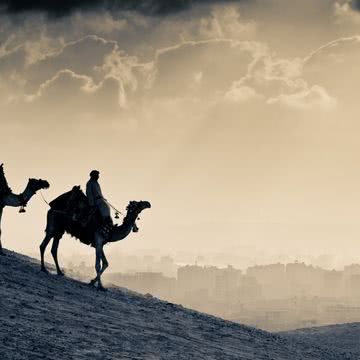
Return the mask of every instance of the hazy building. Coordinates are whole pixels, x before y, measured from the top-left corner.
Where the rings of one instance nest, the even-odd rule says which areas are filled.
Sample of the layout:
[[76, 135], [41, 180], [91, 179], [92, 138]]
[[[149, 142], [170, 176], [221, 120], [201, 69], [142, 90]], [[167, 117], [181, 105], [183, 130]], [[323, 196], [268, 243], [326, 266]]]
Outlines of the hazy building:
[[287, 281], [284, 264], [277, 263], [277, 264], [254, 266], [248, 268], [246, 274], [250, 277], [255, 278], [258, 283], [261, 287], [262, 291], [262, 297], [269, 299], [274, 299], [283, 297], [288, 295]]
[[138, 272], [134, 274], [111, 273], [104, 276], [104, 280], [112, 283], [119, 286], [125, 287], [130, 289], [144, 294], [149, 293], [154, 296], [165, 299], [173, 300], [175, 298], [176, 284], [176, 279], [164, 276], [161, 272]]

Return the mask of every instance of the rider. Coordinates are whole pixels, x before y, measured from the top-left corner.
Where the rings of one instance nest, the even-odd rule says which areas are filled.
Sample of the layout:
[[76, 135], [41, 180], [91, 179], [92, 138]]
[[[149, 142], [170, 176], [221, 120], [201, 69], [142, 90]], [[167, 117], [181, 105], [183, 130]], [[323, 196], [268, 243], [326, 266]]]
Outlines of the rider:
[[112, 226], [113, 222], [111, 216], [110, 208], [102, 194], [99, 182], [98, 181], [100, 172], [97, 170], [92, 170], [90, 173], [90, 178], [86, 185], [86, 194], [89, 200], [90, 205], [98, 210], [102, 217], [105, 225]]

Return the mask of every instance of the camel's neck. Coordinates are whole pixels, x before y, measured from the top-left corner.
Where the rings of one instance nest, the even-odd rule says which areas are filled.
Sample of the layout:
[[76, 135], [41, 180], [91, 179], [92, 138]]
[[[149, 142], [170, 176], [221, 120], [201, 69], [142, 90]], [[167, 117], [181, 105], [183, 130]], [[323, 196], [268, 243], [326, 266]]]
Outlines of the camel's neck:
[[113, 231], [110, 239], [109, 242], [115, 242], [123, 239], [129, 235], [132, 230], [136, 220], [138, 214], [130, 214], [128, 213], [125, 217], [122, 224], [120, 226], [116, 226]]
[[17, 207], [24, 205], [30, 200], [35, 193], [35, 192], [29, 181], [24, 191], [20, 194], [16, 194], [10, 193], [9, 195], [5, 196], [3, 201], [4, 205], [4, 206], [8, 206]]
[[31, 185], [30, 181], [29, 181], [25, 189], [21, 195], [25, 200], [27, 202], [34, 196], [36, 192], [32, 186]]

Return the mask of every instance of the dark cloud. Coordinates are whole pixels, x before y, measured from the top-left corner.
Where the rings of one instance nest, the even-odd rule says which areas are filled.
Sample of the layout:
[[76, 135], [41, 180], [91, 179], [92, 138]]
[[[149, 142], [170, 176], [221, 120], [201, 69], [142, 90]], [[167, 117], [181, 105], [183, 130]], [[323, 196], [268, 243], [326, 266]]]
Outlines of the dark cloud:
[[353, 8], [360, 11], [360, 0], [352, 0], [352, 4]]
[[0, 0], [0, 8], [2, 12], [16, 14], [26, 12], [44, 12], [55, 17], [67, 15], [75, 11], [84, 11], [101, 9], [112, 10], [133, 10], [148, 14], [155, 15], [168, 14], [187, 9], [193, 5], [205, 3], [238, 2], [242, 0], [155, 0], [64, 0], [60, 1], [38, 0]]

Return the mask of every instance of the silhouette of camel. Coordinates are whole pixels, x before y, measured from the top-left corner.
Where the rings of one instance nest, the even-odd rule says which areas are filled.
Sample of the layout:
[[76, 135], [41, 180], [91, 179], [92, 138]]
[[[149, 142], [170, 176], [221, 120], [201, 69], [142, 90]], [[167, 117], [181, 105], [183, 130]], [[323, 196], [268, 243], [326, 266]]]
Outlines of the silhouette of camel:
[[85, 194], [81, 191], [80, 186], [74, 186], [72, 190], [59, 196], [49, 204], [51, 208], [48, 212], [47, 217], [46, 235], [40, 246], [41, 264], [41, 270], [48, 273], [44, 263], [44, 254], [47, 246], [52, 238], [53, 240], [51, 251], [56, 267], [58, 275], [63, 275], [58, 262], [57, 253], [60, 240], [65, 232], [80, 240], [83, 244], [94, 246], [96, 253], [96, 261], [95, 265], [96, 277], [88, 284], [94, 286], [97, 282], [99, 290], [105, 290], [101, 282], [101, 275], [109, 265], [104, 253], [103, 246], [109, 242], [115, 242], [123, 239], [129, 235], [132, 230], [136, 232], [137, 228], [135, 223], [139, 215], [144, 209], [151, 208], [151, 204], [147, 201], [130, 201], [127, 207], [127, 213], [121, 225], [114, 225], [106, 237], [102, 232], [103, 227], [101, 214], [91, 207]]
[[[27, 202], [35, 195], [38, 190], [43, 189], [49, 188], [49, 184], [46, 180], [30, 178], [24, 191], [20, 194], [13, 194], [11, 190], [8, 186], [5, 177], [2, 163], [0, 166], [0, 255], [5, 255], [2, 249], [1, 236], [1, 223], [2, 215], [4, 207], [8, 206], [15, 207], [22, 207], [26, 206]], [[24, 212], [24, 210], [21, 211]]]

